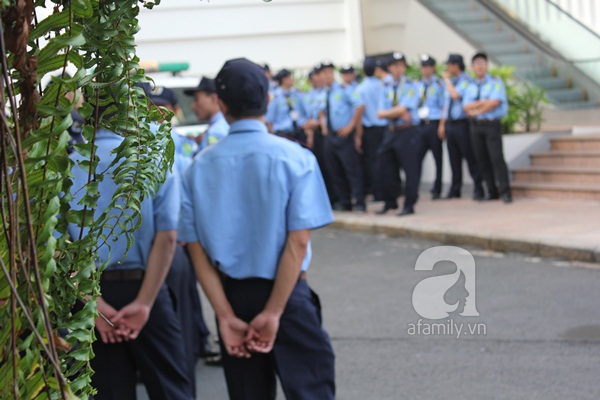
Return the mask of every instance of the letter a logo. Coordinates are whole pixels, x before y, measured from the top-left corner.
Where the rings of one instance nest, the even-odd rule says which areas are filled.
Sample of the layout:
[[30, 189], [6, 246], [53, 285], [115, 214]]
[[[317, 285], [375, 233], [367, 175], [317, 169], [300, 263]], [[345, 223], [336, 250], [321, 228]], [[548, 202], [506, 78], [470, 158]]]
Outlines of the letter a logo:
[[425, 319], [441, 319], [446, 318], [460, 306], [458, 301], [452, 305], [447, 304], [444, 298], [445, 293], [460, 280], [461, 271], [465, 278], [465, 288], [467, 292], [464, 309], [459, 315], [471, 317], [479, 316], [476, 306], [475, 273], [475, 259], [467, 250], [452, 246], [437, 246], [426, 250], [418, 257], [415, 267], [416, 271], [432, 271], [436, 263], [442, 261], [448, 261], [453, 263], [458, 267], [455, 273], [425, 278], [416, 285], [413, 291], [412, 301], [415, 311]]

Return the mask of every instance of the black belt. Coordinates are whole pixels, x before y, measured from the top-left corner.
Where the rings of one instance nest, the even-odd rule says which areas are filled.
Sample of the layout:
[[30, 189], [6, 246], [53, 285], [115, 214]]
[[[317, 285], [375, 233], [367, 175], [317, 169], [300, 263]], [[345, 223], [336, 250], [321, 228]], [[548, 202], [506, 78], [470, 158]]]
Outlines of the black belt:
[[[233, 280], [231, 279], [240, 280], [245, 280], [243, 279], [239, 279], [233, 278], [219, 270], [217, 270], [218, 274], [220, 277], [222, 281]], [[307, 278], [307, 272], [305, 271], [301, 271], [299, 276], [298, 281], [305, 281]], [[254, 279], [252, 278], [245, 278], [248, 279]]]
[[469, 119], [467, 118], [459, 118], [461, 119], [447, 120], [447, 123], [453, 124], [464, 123], [469, 121]]
[[414, 125], [410, 124], [405, 124], [403, 125], [394, 125], [390, 127], [390, 130], [393, 132], [398, 132], [412, 127]]
[[498, 124], [501, 122], [500, 119], [488, 120], [483, 119], [481, 120], [471, 119], [471, 122], [475, 124], [476, 125], [487, 125]]
[[102, 272], [100, 280], [104, 282], [129, 281], [133, 281], [142, 280], [144, 276], [144, 270], [140, 269], [132, 269], [130, 270], [106, 270]]
[[431, 120], [425, 119], [420, 121], [420, 125], [428, 125], [438, 123], [441, 121], [439, 120]]

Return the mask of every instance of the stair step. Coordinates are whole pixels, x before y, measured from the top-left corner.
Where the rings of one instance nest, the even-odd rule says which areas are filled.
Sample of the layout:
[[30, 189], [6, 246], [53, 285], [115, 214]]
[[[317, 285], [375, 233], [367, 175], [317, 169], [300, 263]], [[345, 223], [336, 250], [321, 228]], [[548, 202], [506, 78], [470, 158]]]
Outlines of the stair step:
[[480, 9], [480, 8], [476, 6], [473, 2], [469, 1], [463, 1], [459, 2], [455, 1], [443, 1], [435, 2], [429, 1], [434, 7], [441, 11], [450, 13], [457, 12], [465, 12], [474, 11]]
[[521, 53], [524, 54], [528, 54], [528, 48], [523, 42], [519, 41], [515, 41], [511, 42], [497, 43], [485, 44], [481, 45], [488, 53], [492, 53], [497, 56], [506, 55], [517, 54]]
[[537, 167], [571, 167], [596, 168], [600, 167], [600, 151], [553, 151], [551, 152], [530, 154], [532, 166]]
[[576, 199], [583, 200], [593, 200], [600, 201], [600, 184], [587, 184], [547, 183], [530, 183], [514, 181], [511, 186], [514, 196], [525, 197], [540, 197], [556, 199], [572, 200]]
[[585, 101], [584, 92], [581, 88], [575, 87], [574, 88], [570, 88], [550, 90], [546, 92], [547, 96], [551, 101], [555, 103], [570, 102], [578, 102]]
[[576, 135], [575, 136], [571, 135], [563, 137], [551, 139], [551, 150], [556, 151], [591, 151], [593, 150], [600, 151], [600, 133], [596, 134]]
[[512, 170], [513, 180], [525, 183], [570, 183], [593, 184], [600, 185], [600, 169], [594, 168], [542, 167], [533, 167], [529, 168], [523, 168]]
[[516, 69], [515, 72], [516, 75], [525, 79], [548, 78], [555, 77], [555, 72], [553, 68], [549, 66], [523, 66]]
[[589, 101], [574, 101], [570, 102], [556, 103], [555, 106], [560, 109], [579, 109], [596, 108], [600, 107], [600, 103], [594, 102], [587, 100]]
[[567, 79], [559, 77], [547, 77], [543, 78], [533, 78], [528, 80], [534, 84], [547, 90], [563, 89], [568, 88], [568, 83]]
[[484, 32], [502, 32], [501, 27], [496, 20], [487, 20], [489, 21], [467, 22], [461, 23], [459, 27], [462, 31], [469, 35], [474, 35], [477, 41], [478, 34]]
[[498, 31], [494, 30], [489, 32], [484, 32], [477, 34], [477, 36], [473, 38], [476, 41], [482, 45], [480, 46], [487, 46], [497, 44], [509, 43], [516, 42], [515, 38], [507, 31]]
[[526, 53], [524, 54], [503, 54], [496, 57], [500, 63], [504, 64], [513, 65], [517, 68], [522, 67], [535, 67], [540, 64], [540, 60], [537, 54], [531, 53]]
[[483, 10], [460, 10], [456, 11], [454, 10], [446, 11], [442, 10], [443, 14], [451, 21], [458, 25], [462, 25], [463, 23], [482, 22], [486, 21], [490, 19], [490, 14]]

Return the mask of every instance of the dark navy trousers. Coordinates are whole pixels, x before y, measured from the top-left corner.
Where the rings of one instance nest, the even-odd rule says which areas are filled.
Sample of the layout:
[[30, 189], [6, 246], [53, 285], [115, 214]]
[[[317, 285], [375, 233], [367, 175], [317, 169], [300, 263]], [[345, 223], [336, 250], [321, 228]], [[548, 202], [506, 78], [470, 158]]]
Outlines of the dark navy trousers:
[[421, 168], [418, 156], [419, 145], [418, 128], [413, 126], [397, 132], [389, 131], [384, 135], [384, 138], [378, 150], [377, 170], [378, 172], [378, 190], [381, 194], [386, 206], [397, 207], [397, 199], [401, 192], [400, 167], [404, 170], [406, 178], [405, 198], [404, 207], [409, 208], [414, 206], [418, 199], [418, 195], [420, 180]]
[[436, 171], [434, 185], [430, 193], [440, 195], [442, 188], [442, 173], [443, 145], [443, 141], [439, 138], [438, 133], [439, 121], [431, 121], [428, 123], [422, 123], [419, 127], [419, 161], [421, 165], [428, 151], [431, 151], [434, 158]]
[[377, 179], [376, 165], [377, 153], [379, 147], [387, 130], [387, 126], [375, 126], [369, 127], [363, 126], [362, 148], [363, 152], [362, 157], [362, 162], [364, 178], [364, 184], [366, 192], [374, 194], [376, 199], [381, 197], [379, 194], [375, 193], [375, 183]]
[[[181, 326], [171, 296], [164, 284], [158, 294], [148, 320], [137, 339], [124, 343], [104, 344], [99, 337], [92, 346], [95, 356], [90, 363], [95, 372], [92, 378], [92, 386], [98, 389], [98, 394], [93, 397], [97, 400], [127, 400], [136, 399], [136, 371], [139, 371], [150, 398], [154, 400], [185, 400], [194, 398], [193, 389], [185, 360]], [[109, 304], [118, 310], [133, 301], [141, 286], [141, 280], [129, 281], [101, 282], [102, 297]]]
[[497, 197], [501, 194], [511, 194], [508, 169], [504, 157], [503, 150], [501, 122], [499, 120], [493, 121], [475, 121], [470, 121], [471, 138], [476, 160], [482, 175], [483, 180], [486, 184], [489, 196], [493, 197]]
[[360, 158], [355, 148], [355, 133], [351, 133], [350, 135], [344, 138], [337, 136], [330, 135], [325, 136], [324, 151], [325, 161], [336, 197], [341, 206], [348, 208], [352, 208], [352, 198], [354, 198], [356, 204], [364, 205], [364, 186], [363, 171], [361, 165]]
[[461, 190], [463, 182], [463, 167], [462, 160], [466, 160], [469, 171], [474, 184], [474, 190], [475, 194], [483, 195], [482, 179], [473, 150], [471, 142], [469, 123], [467, 119], [460, 119], [462, 120], [447, 121], [445, 126], [446, 138], [450, 164], [452, 172], [452, 183], [448, 194], [452, 196], [461, 196]]
[[[249, 359], [229, 356], [221, 343], [224, 369], [230, 400], [267, 400], [276, 398], [276, 373], [280, 380], [286, 399], [291, 400], [329, 400], [335, 397], [334, 355], [328, 335], [321, 326], [321, 309], [318, 297], [309, 287], [305, 280], [300, 280], [295, 287], [283, 313], [273, 350], [267, 354], [254, 353]], [[262, 311], [271, 293], [274, 281], [257, 278], [238, 280], [226, 277], [222, 280], [225, 293], [237, 317], [245, 321], [249, 322]]]

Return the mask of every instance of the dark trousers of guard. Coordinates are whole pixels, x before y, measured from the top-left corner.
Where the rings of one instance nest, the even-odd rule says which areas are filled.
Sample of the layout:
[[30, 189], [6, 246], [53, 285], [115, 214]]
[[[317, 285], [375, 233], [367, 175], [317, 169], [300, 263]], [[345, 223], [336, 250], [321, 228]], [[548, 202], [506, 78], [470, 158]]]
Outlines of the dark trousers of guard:
[[[98, 389], [98, 394], [93, 397], [97, 400], [109, 399], [116, 400], [130, 400], [136, 398], [136, 371], [139, 371], [150, 398], [158, 400], [182, 400], [194, 398], [192, 384], [189, 379], [187, 367], [185, 360], [181, 326], [172, 299], [165, 284], [158, 293], [147, 322], [137, 339], [124, 343], [105, 344], [98, 338], [93, 345], [95, 356], [90, 363], [95, 372], [92, 378], [92, 386]], [[141, 279], [136, 280], [110, 281], [101, 281], [102, 298], [109, 304], [118, 310], [133, 301], [141, 286]]]
[[352, 208], [352, 197], [355, 201], [355, 204], [364, 206], [364, 187], [363, 172], [359, 155], [356, 150], [355, 145], [355, 133], [353, 132], [345, 138], [330, 134], [325, 136], [324, 151], [325, 160], [337, 201], [342, 208], [349, 210]]
[[381, 145], [378, 150], [377, 162], [378, 180], [378, 189], [382, 195], [382, 199], [388, 208], [397, 208], [397, 199], [400, 194], [401, 189], [400, 185], [401, 181], [399, 175], [401, 167], [404, 170], [406, 178], [405, 197], [404, 208], [412, 208], [418, 199], [418, 194], [421, 170], [418, 154], [419, 143], [417, 127], [410, 127], [403, 130], [395, 132], [389, 131], [385, 134]]
[[450, 164], [452, 172], [452, 182], [451, 187], [448, 193], [449, 197], [460, 197], [463, 180], [462, 174], [463, 170], [462, 160], [466, 160], [469, 171], [474, 184], [474, 196], [483, 196], [482, 177], [473, 150], [471, 142], [469, 122], [467, 118], [458, 120], [450, 120], [446, 122], [445, 131]]
[[192, 263], [186, 251], [181, 246], [177, 246], [169, 273], [166, 278], [166, 282], [170, 295], [174, 302], [175, 309], [181, 324], [182, 332], [182, 336], [185, 352], [185, 361], [189, 378], [195, 388], [195, 368], [197, 359], [201, 354], [209, 335], [208, 329], [204, 320], [196, 278]]
[[322, 174], [327, 191], [329, 196], [330, 202], [333, 205], [337, 200], [335, 195], [331, 178], [327, 166], [326, 168], [325, 153], [325, 137], [322, 133], [321, 129], [319, 128], [314, 131], [313, 144], [312, 151], [316, 158]]
[[497, 198], [502, 194], [511, 194], [509, 183], [508, 169], [503, 155], [502, 134], [501, 122], [499, 120], [489, 121], [479, 121], [471, 120], [470, 124], [472, 145], [483, 179], [487, 186], [488, 194], [491, 198]]
[[419, 162], [422, 164], [424, 158], [425, 158], [427, 151], [431, 150], [435, 163], [435, 179], [434, 184], [431, 190], [432, 195], [440, 196], [442, 188], [442, 173], [443, 141], [439, 138], [438, 133], [439, 121], [423, 121], [418, 129], [419, 133]]
[[377, 176], [376, 167], [377, 153], [378, 149], [382, 142], [384, 135], [387, 130], [387, 126], [377, 126], [369, 127], [363, 126], [362, 149], [363, 150], [362, 159], [365, 192], [373, 194], [376, 200], [381, 199], [381, 194], [375, 192]]
[[[318, 297], [309, 287], [306, 280], [299, 280], [292, 293], [281, 318], [276, 340], [272, 351], [267, 354], [254, 353], [250, 358], [240, 358], [229, 356], [226, 352], [221, 341], [221, 351], [223, 355], [223, 364], [230, 400], [267, 400], [276, 398], [276, 374], [278, 376], [286, 398], [290, 400], [322, 400], [335, 399], [335, 389], [334, 356], [329, 337], [322, 327], [320, 303]], [[262, 311], [273, 289], [274, 281], [257, 278], [238, 280], [227, 277], [222, 277], [225, 294], [237, 317], [245, 321], [249, 322]]]

